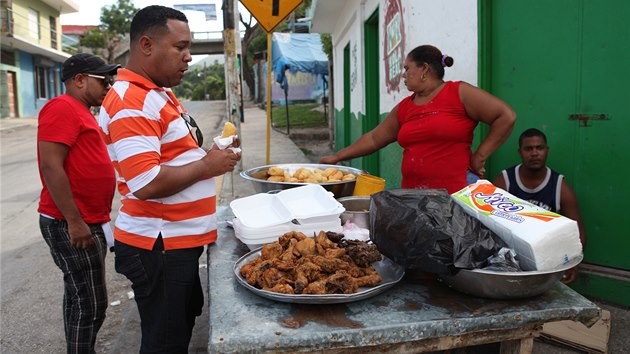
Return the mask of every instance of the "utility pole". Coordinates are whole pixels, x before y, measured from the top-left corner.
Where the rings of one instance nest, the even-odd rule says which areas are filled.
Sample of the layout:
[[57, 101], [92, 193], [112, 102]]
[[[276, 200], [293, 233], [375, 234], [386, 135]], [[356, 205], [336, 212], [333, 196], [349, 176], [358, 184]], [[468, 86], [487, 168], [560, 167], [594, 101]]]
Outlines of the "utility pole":
[[239, 74], [237, 65], [238, 49], [238, 42], [240, 38], [237, 28], [237, 18], [238, 12], [236, 9], [237, 2], [233, 0], [223, 0], [223, 19], [224, 27], [223, 36], [224, 44], [225, 66], [226, 100], [226, 105], [228, 116], [228, 120], [240, 128], [240, 98], [239, 94], [240, 90], [240, 86]]
[[[228, 120], [236, 126], [241, 140], [240, 131], [241, 114], [240, 87], [239, 72], [237, 66], [238, 48], [240, 48], [240, 37], [238, 29], [238, 13], [237, 6], [238, 2], [233, 0], [223, 0], [222, 6], [224, 31], [223, 33], [225, 64], [226, 104], [226, 109]], [[232, 194], [234, 194], [233, 185], [233, 171], [231, 175]], [[238, 164], [239, 169], [242, 170], [242, 158]]]

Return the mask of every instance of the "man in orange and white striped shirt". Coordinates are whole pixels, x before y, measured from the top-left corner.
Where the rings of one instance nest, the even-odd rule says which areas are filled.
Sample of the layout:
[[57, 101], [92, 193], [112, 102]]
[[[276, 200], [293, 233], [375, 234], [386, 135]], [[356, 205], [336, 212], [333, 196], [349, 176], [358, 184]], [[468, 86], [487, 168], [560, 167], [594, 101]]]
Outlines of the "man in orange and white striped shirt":
[[187, 352], [195, 317], [201, 314], [203, 297], [198, 270], [198, 260], [205, 246], [217, 239], [215, 183], [213, 177], [232, 171], [240, 156], [229, 149], [219, 150], [214, 147], [207, 151], [201, 148], [202, 137], [192, 117], [188, 116], [170, 88], [180, 83], [191, 59], [190, 48], [192, 39], [186, 17], [178, 10], [155, 5], [140, 10], [132, 20], [130, 34], [130, 59], [125, 69], [120, 69], [116, 82], [103, 102], [99, 118], [103, 138], [108, 146], [110, 157], [118, 174], [118, 190], [122, 197], [122, 205], [115, 224], [115, 269], [131, 280], [141, 319], [142, 339], [140, 352]]

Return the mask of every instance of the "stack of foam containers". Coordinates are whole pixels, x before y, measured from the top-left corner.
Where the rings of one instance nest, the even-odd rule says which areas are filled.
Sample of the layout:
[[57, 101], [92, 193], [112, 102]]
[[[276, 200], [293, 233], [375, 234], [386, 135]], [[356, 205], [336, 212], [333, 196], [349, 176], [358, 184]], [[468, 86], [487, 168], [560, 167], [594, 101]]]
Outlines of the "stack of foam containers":
[[234, 200], [229, 204], [236, 217], [233, 221], [235, 236], [252, 250], [275, 241], [286, 232], [298, 231], [312, 237], [321, 231], [343, 232], [340, 216], [345, 210], [342, 204], [337, 201], [332, 193], [327, 191], [321, 186], [317, 184], [310, 184], [285, 190], [275, 194], [261, 193]]

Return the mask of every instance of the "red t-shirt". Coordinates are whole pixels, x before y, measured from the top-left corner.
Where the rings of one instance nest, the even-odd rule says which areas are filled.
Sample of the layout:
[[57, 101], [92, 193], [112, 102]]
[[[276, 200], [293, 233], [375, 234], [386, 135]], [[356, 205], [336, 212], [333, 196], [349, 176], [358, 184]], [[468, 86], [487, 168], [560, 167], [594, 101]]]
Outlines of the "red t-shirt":
[[[94, 116], [85, 106], [71, 96], [64, 94], [49, 101], [42, 109], [39, 115], [37, 140], [66, 144], [69, 148], [64, 164], [64, 168], [68, 177], [75, 202], [85, 223], [103, 223], [109, 221], [113, 197], [115, 192], [115, 172], [106, 147], [100, 136], [100, 129]], [[56, 206], [50, 194], [40, 171], [43, 188], [41, 194], [38, 212], [60, 220], [65, 218]], [[40, 158], [38, 149], [38, 164]]]
[[468, 117], [459, 95], [459, 88], [460, 82], [450, 82], [445, 83], [440, 92], [429, 102], [423, 105], [416, 105], [413, 101], [415, 94], [406, 98], [399, 104], [397, 114], [400, 126], [398, 137], [398, 143], [404, 148], [402, 166], [402, 188], [446, 188], [451, 194], [466, 186], [466, 173], [469, 165], [473, 135], [477, 122]]

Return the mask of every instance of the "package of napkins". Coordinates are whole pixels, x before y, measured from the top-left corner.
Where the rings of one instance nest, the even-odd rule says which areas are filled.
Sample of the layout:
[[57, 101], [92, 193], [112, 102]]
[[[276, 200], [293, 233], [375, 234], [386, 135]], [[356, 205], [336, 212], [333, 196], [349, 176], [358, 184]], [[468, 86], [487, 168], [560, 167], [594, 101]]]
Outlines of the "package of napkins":
[[455, 202], [462, 206], [468, 214], [480, 220], [483, 224], [501, 237], [516, 253], [521, 265], [524, 270], [551, 270], [567, 263], [572, 259], [582, 254], [582, 249], [577, 222], [555, 213], [548, 211], [516, 197], [485, 180], [480, 180], [451, 195]]

